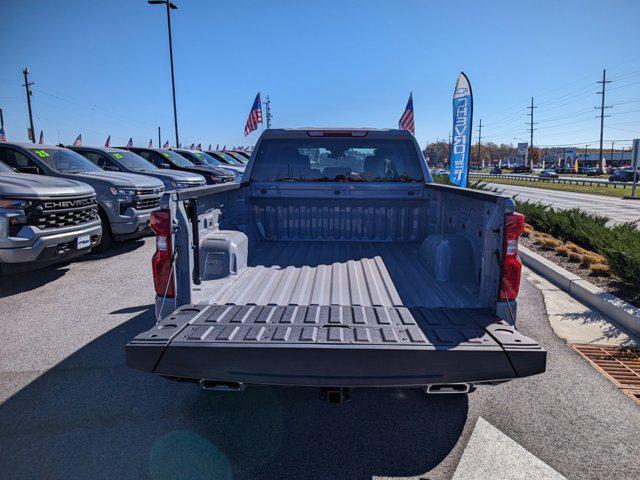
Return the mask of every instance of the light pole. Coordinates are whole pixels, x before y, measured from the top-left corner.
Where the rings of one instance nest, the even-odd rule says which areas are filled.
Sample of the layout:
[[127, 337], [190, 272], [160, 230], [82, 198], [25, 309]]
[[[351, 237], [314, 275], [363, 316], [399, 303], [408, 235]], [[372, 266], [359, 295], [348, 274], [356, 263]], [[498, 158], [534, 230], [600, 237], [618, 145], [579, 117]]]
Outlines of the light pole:
[[148, 3], [153, 5], [158, 4], [162, 4], [166, 5], [168, 30], [169, 46], [170, 59], [171, 75], [172, 85], [173, 107], [174, 118], [175, 140], [175, 146], [178, 147], [179, 143], [177, 113], [176, 100], [175, 87], [174, 68], [173, 61], [172, 40], [170, 10], [179, 8], [175, 4], [168, 0], [147, 0]]

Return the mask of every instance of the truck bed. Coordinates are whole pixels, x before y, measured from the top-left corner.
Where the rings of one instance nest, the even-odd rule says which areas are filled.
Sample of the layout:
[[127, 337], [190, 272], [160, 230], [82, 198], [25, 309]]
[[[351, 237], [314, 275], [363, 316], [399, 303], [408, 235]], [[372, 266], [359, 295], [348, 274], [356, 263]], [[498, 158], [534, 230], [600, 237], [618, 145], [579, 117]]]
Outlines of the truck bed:
[[430, 272], [420, 260], [417, 243], [298, 241], [262, 241], [250, 250], [249, 267], [242, 273], [231, 280], [227, 279], [203, 281], [197, 289], [197, 297], [210, 304], [304, 306], [318, 305], [408, 307], [473, 307], [478, 296], [471, 285], [465, 285], [458, 282], [436, 282]]
[[138, 336], [126, 346], [126, 364], [131, 367], [171, 377], [258, 384], [318, 386], [421, 386], [438, 383], [489, 382], [541, 373], [545, 367], [545, 351], [535, 342], [520, 334], [511, 326], [494, 315], [478, 309], [442, 309], [424, 308], [321, 305], [308, 306], [288, 305], [192, 305], [183, 307], [148, 331]]

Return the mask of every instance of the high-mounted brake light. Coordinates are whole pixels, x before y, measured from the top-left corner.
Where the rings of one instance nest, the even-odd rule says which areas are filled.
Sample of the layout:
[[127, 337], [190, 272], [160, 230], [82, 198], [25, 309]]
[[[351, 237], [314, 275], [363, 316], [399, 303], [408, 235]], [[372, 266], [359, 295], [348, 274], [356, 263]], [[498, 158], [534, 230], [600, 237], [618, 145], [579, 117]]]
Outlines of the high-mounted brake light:
[[363, 137], [367, 136], [368, 132], [367, 130], [308, 130], [306, 135], [313, 137]]
[[159, 210], [151, 213], [150, 225], [156, 236], [156, 251], [152, 258], [152, 267], [154, 283], [154, 287], [157, 295], [174, 298], [175, 296], [174, 276], [172, 270], [172, 248], [171, 215], [170, 210]]
[[500, 301], [511, 300], [515, 300], [518, 294], [521, 278], [522, 263], [518, 255], [518, 240], [524, 230], [524, 215], [517, 213], [511, 213], [504, 216], [504, 229], [502, 255], [502, 262], [499, 298]]

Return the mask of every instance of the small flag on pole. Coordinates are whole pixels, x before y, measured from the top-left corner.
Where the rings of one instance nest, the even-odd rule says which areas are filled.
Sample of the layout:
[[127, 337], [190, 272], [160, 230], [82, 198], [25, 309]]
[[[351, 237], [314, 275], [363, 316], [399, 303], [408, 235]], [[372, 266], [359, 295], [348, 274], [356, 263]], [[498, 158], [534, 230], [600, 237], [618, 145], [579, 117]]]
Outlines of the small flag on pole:
[[[579, 172], [579, 161], [577, 157], [576, 157], [574, 165], [574, 172], [577, 173]], [[585, 156], [586, 158], [586, 155]]]
[[82, 146], [82, 137], [80, 133], [75, 140], [74, 139], [73, 146]]
[[193, 142], [189, 147], [190, 150], [194, 150], [195, 148], [195, 146]]
[[110, 135], [109, 135], [106, 140], [104, 145], [106, 148], [110, 148]]
[[39, 144], [44, 144], [44, 139], [43, 132], [41, 129], [39, 140]]
[[167, 149], [169, 148], [169, 143], [170, 142], [166, 141], [162, 148]]
[[225, 151], [226, 151], [226, 145], [225, 143], [222, 150]]
[[246, 123], [244, 131], [244, 136], [249, 135], [253, 131], [257, 129], [257, 125], [262, 122], [262, 116], [260, 92], [258, 92], [252, 105], [249, 116]]
[[216, 144], [216, 150], [219, 150], [219, 144]]
[[148, 148], [153, 148], [153, 142], [151, 138], [148, 145]]
[[126, 147], [128, 148], [132, 148], [133, 146], [133, 141], [131, 136], [128, 142]]
[[399, 128], [403, 130], [407, 130], [415, 135], [414, 120], [414, 109], [413, 105], [412, 92], [410, 95], [404, 111], [398, 123]]
[[211, 145], [212, 144], [209, 144], [208, 149], [208, 151], [211, 151], [212, 150]]
[[3, 126], [0, 126], [0, 140], [1, 142], [5, 142], [7, 141], [5, 131]]
[[200, 143], [194, 148], [198, 151], [202, 151], [201, 143]]

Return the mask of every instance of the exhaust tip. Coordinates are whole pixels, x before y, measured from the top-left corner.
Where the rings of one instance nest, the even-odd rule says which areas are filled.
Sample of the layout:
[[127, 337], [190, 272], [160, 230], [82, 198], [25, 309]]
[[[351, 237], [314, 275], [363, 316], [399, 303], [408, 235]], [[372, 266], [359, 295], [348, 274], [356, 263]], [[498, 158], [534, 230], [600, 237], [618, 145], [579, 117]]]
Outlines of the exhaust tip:
[[237, 392], [241, 392], [245, 390], [246, 386], [244, 383], [236, 382], [228, 382], [209, 380], [203, 379], [199, 381], [199, 386], [204, 390], [216, 391]]
[[472, 384], [466, 383], [455, 383], [451, 384], [439, 384], [427, 385], [425, 388], [425, 392], [428, 394], [466, 394], [471, 392], [475, 390], [475, 388]]

